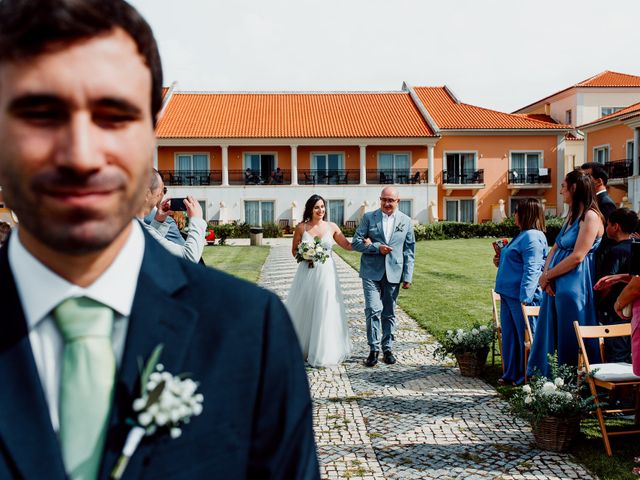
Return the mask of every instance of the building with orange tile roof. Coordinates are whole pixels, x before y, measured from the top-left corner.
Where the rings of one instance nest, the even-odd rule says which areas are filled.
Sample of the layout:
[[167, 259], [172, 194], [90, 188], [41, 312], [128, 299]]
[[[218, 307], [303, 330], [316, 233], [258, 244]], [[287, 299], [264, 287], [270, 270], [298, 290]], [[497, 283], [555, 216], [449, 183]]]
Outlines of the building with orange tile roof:
[[[381, 92], [171, 92], [157, 127], [158, 146], [156, 158], [157, 166], [174, 196], [193, 195], [202, 201], [207, 218], [221, 222], [235, 220], [261, 224], [267, 221], [296, 223], [300, 219], [304, 202], [313, 192], [324, 196], [328, 202], [329, 219], [342, 224], [357, 223], [364, 212], [379, 207], [377, 198], [383, 185], [394, 184], [400, 192], [401, 208], [419, 224], [439, 219], [477, 222], [500, 218], [512, 209], [512, 203], [522, 196], [534, 195], [546, 200], [551, 210], [555, 204], [555, 185], [556, 146], [570, 129], [545, 117], [508, 114], [461, 103], [447, 87], [411, 87], [405, 84], [401, 91]], [[507, 206], [499, 209], [501, 199]]]

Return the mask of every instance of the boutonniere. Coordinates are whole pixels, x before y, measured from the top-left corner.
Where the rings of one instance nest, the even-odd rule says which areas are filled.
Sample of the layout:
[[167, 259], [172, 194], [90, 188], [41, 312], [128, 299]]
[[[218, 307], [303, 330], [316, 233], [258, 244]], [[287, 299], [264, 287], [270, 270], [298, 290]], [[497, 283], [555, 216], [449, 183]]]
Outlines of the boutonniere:
[[191, 417], [201, 415], [203, 408], [203, 395], [196, 392], [199, 384], [181, 374], [176, 376], [164, 370], [164, 366], [158, 362], [164, 345], [158, 345], [153, 351], [143, 369], [140, 359], [141, 371], [140, 383], [141, 387], [141, 396], [133, 401], [133, 409], [137, 418], [126, 421], [133, 426], [128, 435], [124, 447], [115, 467], [111, 474], [112, 480], [119, 480], [122, 476], [130, 459], [144, 437], [165, 431], [174, 439], [180, 437], [182, 433], [181, 425], [189, 422]]
[[396, 225], [395, 230], [395, 232], [403, 232], [405, 227], [405, 224], [401, 223], [401, 224]]

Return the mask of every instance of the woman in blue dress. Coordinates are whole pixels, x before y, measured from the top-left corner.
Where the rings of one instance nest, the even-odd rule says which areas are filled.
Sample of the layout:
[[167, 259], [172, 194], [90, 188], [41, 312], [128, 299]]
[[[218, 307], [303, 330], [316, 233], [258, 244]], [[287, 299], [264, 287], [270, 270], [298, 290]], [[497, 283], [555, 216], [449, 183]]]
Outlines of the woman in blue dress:
[[495, 289], [501, 296], [500, 318], [502, 337], [502, 358], [504, 373], [498, 383], [507, 384], [522, 384], [524, 380], [524, 320], [521, 304], [532, 305], [539, 305], [541, 290], [538, 283], [543, 269], [548, 250], [547, 240], [543, 232], [545, 230], [544, 213], [541, 203], [537, 199], [529, 198], [519, 202], [515, 215], [515, 222], [521, 231], [500, 253]]
[[[557, 352], [559, 364], [577, 365], [578, 356], [578, 345], [573, 324], [577, 320], [580, 325], [597, 325], [593, 288], [595, 281], [595, 260], [594, 255], [600, 243], [604, 230], [603, 217], [598, 208], [592, 180], [589, 175], [577, 170], [566, 175], [561, 190], [564, 200], [569, 206], [568, 216], [548, 256], [544, 271], [538, 282], [544, 291], [541, 303], [541, 309], [528, 363], [528, 375], [532, 375], [535, 369], [544, 376], [550, 377], [548, 355]], [[590, 360], [597, 363], [600, 359], [596, 342], [586, 344]]]

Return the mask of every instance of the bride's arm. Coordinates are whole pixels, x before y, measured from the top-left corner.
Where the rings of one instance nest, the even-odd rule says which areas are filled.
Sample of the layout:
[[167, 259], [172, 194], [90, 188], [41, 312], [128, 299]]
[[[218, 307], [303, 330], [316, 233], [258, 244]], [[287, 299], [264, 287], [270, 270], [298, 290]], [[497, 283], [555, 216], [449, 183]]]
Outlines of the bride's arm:
[[351, 242], [349, 242], [340, 229], [335, 223], [331, 222], [331, 227], [333, 230], [333, 237], [335, 241], [338, 245], [344, 249], [349, 251], [353, 250]]
[[298, 246], [301, 240], [303, 232], [304, 232], [305, 224], [303, 223], [299, 223], [296, 227], [293, 238], [292, 245], [292, 256], [295, 258], [297, 251]]

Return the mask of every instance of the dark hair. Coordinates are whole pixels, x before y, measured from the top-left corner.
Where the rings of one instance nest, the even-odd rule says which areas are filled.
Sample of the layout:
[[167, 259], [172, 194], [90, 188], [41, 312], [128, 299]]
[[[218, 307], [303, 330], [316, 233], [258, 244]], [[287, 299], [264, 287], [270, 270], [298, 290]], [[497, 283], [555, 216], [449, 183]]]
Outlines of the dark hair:
[[630, 234], [636, 231], [638, 227], [639, 222], [638, 215], [633, 211], [627, 208], [618, 208], [612, 212], [609, 216], [608, 221], [609, 224], [615, 224], [619, 225], [622, 231], [626, 234]]
[[590, 175], [595, 179], [598, 179], [602, 181], [603, 185], [607, 186], [608, 179], [608, 175], [601, 163], [595, 162], [590, 162], [582, 164], [581, 169], [584, 170], [588, 169], [592, 171]]
[[[326, 202], [324, 198], [319, 195], [315, 194], [306, 201], [302, 221], [305, 222], [310, 221], [313, 215], [313, 209], [316, 203], [320, 200], [322, 201], [326, 208]], [[326, 218], [326, 210], [325, 215], [322, 219]]]
[[60, 50], [76, 42], [108, 33], [116, 28], [121, 28], [132, 38], [151, 73], [152, 79], [152, 88], [150, 102], [153, 124], [162, 105], [162, 67], [157, 45], [150, 26], [132, 6], [123, 0], [0, 0], [0, 63], [28, 60], [40, 54]]
[[604, 223], [603, 216], [598, 207], [595, 193], [593, 187], [593, 180], [591, 176], [579, 170], [575, 170], [568, 173], [565, 178], [566, 186], [571, 193], [571, 204], [568, 219], [570, 223], [583, 220], [588, 210], [592, 210], [596, 212]]
[[535, 198], [527, 198], [519, 201], [516, 210], [518, 217], [518, 221], [521, 230], [525, 230], [534, 229], [542, 231], [546, 231], [545, 223], [544, 212], [541, 202]]

